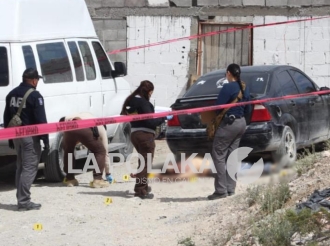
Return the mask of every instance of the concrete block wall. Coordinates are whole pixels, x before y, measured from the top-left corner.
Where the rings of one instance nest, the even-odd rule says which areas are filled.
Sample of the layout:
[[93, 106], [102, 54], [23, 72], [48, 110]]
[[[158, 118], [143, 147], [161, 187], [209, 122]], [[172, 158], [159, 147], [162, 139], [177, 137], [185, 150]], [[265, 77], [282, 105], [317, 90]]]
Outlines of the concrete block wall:
[[[134, 27], [127, 20], [133, 17], [158, 17], [168, 17], [172, 19], [189, 18], [191, 22], [189, 34], [194, 35], [198, 33], [198, 22], [202, 20], [225, 23], [238, 23], [239, 19], [243, 23], [263, 24], [273, 21], [287, 20], [293, 17], [299, 18], [303, 16], [325, 16], [330, 14], [330, 0], [324, 0], [86, 0], [96, 31], [106, 50], [111, 51], [130, 47], [135, 44], [131, 38]], [[327, 33], [328, 24], [324, 24], [308, 29], [308, 24], [287, 25], [286, 29], [280, 26], [255, 29], [253, 42], [254, 54], [254, 64], [292, 64], [304, 70], [321, 85], [329, 85], [327, 68], [330, 61], [330, 48], [327, 44], [329, 35]], [[175, 97], [180, 95], [196, 76], [197, 71], [196, 67], [198, 52], [198, 39], [192, 39], [188, 43], [189, 50], [184, 51], [185, 62], [177, 67], [173, 64], [181, 59], [172, 54], [171, 49], [166, 45], [161, 46], [162, 53], [158, 50], [140, 50], [140, 56], [135, 52], [121, 52], [110, 56], [111, 60], [126, 62], [129, 74], [127, 78], [134, 89], [142, 78], [156, 81], [157, 87], [162, 88], [162, 92], [156, 92], [158, 106], [168, 106], [173, 103]], [[150, 39], [140, 40], [138, 44], [166, 40], [154, 30]], [[158, 33], [165, 28], [170, 30], [166, 39], [177, 37], [177, 31], [171, 30], [170, 26], [158, 26]], [[176, 53], [182, 52], [179, 45]], [[184, 25], [188, 33], [188, 27]]]
[[[100, 19], [94, 19], [93, 21], [96, 32], [106, 51], [108, 52], [110, 51], [122, 49], [127, 47], [127, 25], [126, 20], [122, 20]], [[127, 56], [126, 52], [122, 52], [115, 54], [109, 56], [112, 62], [118, 61], [126, 63], [127, 61]]]
[[[330, 19], [322, 19], [312, 21], [293, 23], [285, 25], [272, 26], [259, 28], [254, 29], [253, 52], [253, 65], [262, 65], [285, 64], [294, 66], [304, 71], [320, 86], [330, 86]], [[278, 16], [260, 16], [254, 18], [253, 24], [261, 24], [275, 22], [279, 22], [298, 19], [296, 17]], [[309, 17], [301, 17], [305, 18]]]
[[[170, 43], [163, 45], [149, 47], [142, 50], [134, 50], [128, 53], [128, 58], [127, 62], [128, 72], [127, 80], [131, 83], [132, 88], [136, 88], [142, 80], [149, 80], [154, 83], [155, 89], [151, 99], [151, 102], [159, 106], [169, 106], [174, 102], [177, 97], [185, 91], [185, 85], [187, 81], [187, 76], [189, 68], [189, 63], [190, 41], [185, 39], [184, 41]], [[158, 42], [190, 35], [191, 18], [185, 17], [168, 17], [132, 16], [127, 19], [128, 28], [127, 30], [128, 36], [127, 43], [129, 47]]]

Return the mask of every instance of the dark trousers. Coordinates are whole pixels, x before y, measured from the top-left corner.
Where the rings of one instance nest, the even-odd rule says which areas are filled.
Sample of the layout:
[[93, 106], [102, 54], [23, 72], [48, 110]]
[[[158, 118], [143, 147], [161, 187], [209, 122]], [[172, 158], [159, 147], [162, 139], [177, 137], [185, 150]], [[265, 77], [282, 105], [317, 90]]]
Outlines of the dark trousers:
[[72, 152], [72, 156], [73, 170], [75, 167], [75, 161], [74, 152], [76, 144], [79, 142], [88, 148], [90, 152], [94, 154], [97, 164], [100, 170], [100, 173], [96, 173], [94, 169], [93, 174], [94, 179], [102, 180], [102, 174], [105, 167], [106, 150], [103, 145], [101, 138], [95, 138], [90, 128], [85, 128], [87, 129], [83, 129], [77, 130], [64, 132], [63, 135], [64, 162], [64, 171], [67, 175], [66, 176], [67, 180], [71, 180], [75, 177], [73, 173], [68, 173], [68, 154]]
[[[133, 144], [138, 153], [144, 158], [144, 162], [145, 164], [143, 170], [139, 173], [136, 174], [136, 182], [134, 190], [136, 195], [140, 196], [141, 195], [142, 196], [147, 194], [148, 186], [148, 182], [147, 161], [147, 154], [150, 153], [153, 160], [155, 148], [154, 134], [142, 131], [136, 131], [131, 134], [131, 141]], [[141, 164], [139, 158], [139, 163], [138, 167], [139, 169]]]
[[13, 140], [17, 154], [17, 162], [16, 177], [15, 181], [17, 189], [16, 198], [17, 196], [18, 205], [25, 205], [29, 203], [31, 199], [30, 196], [30, 189], [33, 182], [37, 174], [39, 161], [40, 161], [41, 150], [40, 141], [38, 137], [27, 137], [25, 138], [15, 139]]
[[[236, 184], [236, 180], [234, 180], [228, 175], [227, 168], [231, 163], [226, 163], [227, 158], [233, 151], [239, 147], [240, 140], [246, 129], [246, 123], [245, 118], [236, 119], [231, 125], [226, 124], [222, 121], [215, 134], [212, 151], [212, 158], [217, 172], [215, 175], [215, 192], [219, 194], [224, 194], [228, 192], [235, 192]], [[236, 163], [232, 163], [234, 165]]]

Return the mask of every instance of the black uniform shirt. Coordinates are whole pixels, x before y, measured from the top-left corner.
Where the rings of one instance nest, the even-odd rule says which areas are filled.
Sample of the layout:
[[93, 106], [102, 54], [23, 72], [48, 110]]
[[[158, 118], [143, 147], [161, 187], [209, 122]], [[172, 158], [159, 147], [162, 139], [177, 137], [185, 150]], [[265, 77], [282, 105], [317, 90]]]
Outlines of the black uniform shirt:
[[[216, 103], [216, 105], [222, 105], [231, 103], [238, 96], [240, 89], [240, 85], [236, 82], [230, 82], [226, 84], [225, 84], [221, 90], [218, 96]], [[241, 106], [237, 106], [229, 108], [226, 114], [230, 115], [232, 114], [239, 117], [249, 114], [251, 111], [251, 105], [249, 104], [250, 105]], [[245, 102], [250, 100], [249, 91], [248, 87], [246, 87], [243, 96], [242, 100], [238, 102]]]
[[[22, 121], [22, 126], [37, 124], [47, 123], [43, 97], [36, 89], [27, 97], [25, 106], [22, 110], [20, 117]], [[4, 113], [4, 127], [7, 127], [9, 123], [12, 118], [17, 112], [24, 96], [27, 91], [32, 88], [35, 89], [32, 85], [22, 82], [19, 86], [15, 88], [7, 95], [6, 100], [6, 105]], [[49, 144], [48, 135], [41, 135], [40, 137], [45, 143]]]
[[[154, 106], [148, 101], [144, 98], [135, 96], [137, 97], [134, 97], [129, 101], [128, 106], [131, 107], [127, 110], [129, 114], [133, 114], [135, 113], [139, 114], [154, 113]], [[148, 128], [152, 130], [155, 130], [157, 126], [161, 125], [165, 120], [165, 118], [156, 118], [154, 119], [150, 119], [137, 121], [133, 121], [132, 120], [131, 125], [133, 128], [137, 128], [141, 127]]]

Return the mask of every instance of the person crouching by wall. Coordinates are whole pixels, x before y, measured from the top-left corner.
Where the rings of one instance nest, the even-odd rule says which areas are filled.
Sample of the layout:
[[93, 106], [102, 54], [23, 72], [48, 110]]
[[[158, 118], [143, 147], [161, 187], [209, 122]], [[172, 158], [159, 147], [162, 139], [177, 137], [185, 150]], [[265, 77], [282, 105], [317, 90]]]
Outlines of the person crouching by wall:
[[[136, 121], [131, 122], [131, 141], [137, 151], [144, 159], [145, 164], [143, 170], [139, 173], [133, 175], [131, 176], [136, 178], [136, 182], [134, 190], [135, 192], [134, 196], [139, 197], [143, 199], [151, 199], [155, 196], [151, 193], [151, 187], [148, 187], [148, 183], [147, 160], [148, 153], [151, 153], [151, 157], [153, 158], [155, 149], [155, 133], [156, 127], [162, 124], [166, 120], [163, 118], [159, 118], [155, 119], [151, 119]], [[121, 114], [124, 115], [135, 114], [139, 114], [154, 113], [154, 106], [150, 102], [150, 98], [153, 92], [154, 88], [153, 83], [147, 80], [141, 82], [139, 87], [129, 96], [128, 96], [123, 105]], [[138, 168], [140, 168], [141, 163], [139, 158], [139, 163]]]
[[[105, 131], [103, 126], [81, 129], [70, 131], [63, 132], [63, 137], [64, 161], [64, 171], [66, 175], [64, 182], [67, 186], [78, 186], [78, 182], [75, 178], [74, 174], [68, 172], [68, 156], [70, 152], [72, 155], [72, 161], [73, 169], [75, 169], [75, 161], [74, 154], [75, 146], [80, 143], [87, 147], [90, 152], [94, 155], [96, 161], [100, 172], [96, 172], [96, 170], [93, 170], [93, 182], [89, 185], [93, 188], [99, 188], [108, 187], [109, 183], [103, 180], [102, 176], [106, 163], [106, 155], [107, 151], [104, 145], [101, 136], [105, 134], [100, 135], [99, 131]], [[74, 117], [61, 117], [60, 122], [66, 121], [77, 120], [81, 120], [86, 117], [77, 115]]]
[[[236, 182], [229, 176], [227, 171], [228, 165], [235, 165], [235, 163], [226, 163], [227, 158], [233, 151], [239, 147], [240, 140], [246, 129], [246, 121], [244, 116], [250, 113], [251, 109], [251, 105], [244, 106], [238, 106], [230, 108], [227, 110], [215, 134], [213, 142], [212, 153], [213, 161], [217, 172], [215, 175], [215, 191], [212, 195], [208, 196], [208, 200], [213, 200], [227, 197], [235, 194]], [[237, 102], [250, 101], [249, 91], [244, 82], [242, 82], [240, 77], [241, 70], [238, 64], [231, 64], [227, 67], [226, 76], [229, 83], [225, 84], [221, 90], [216, 101], [216, 105], [222, 105], [231, 103], [237, 98], [241, 98]], [[223, 110], [227, 109], [222, 109], [219, 113]]]

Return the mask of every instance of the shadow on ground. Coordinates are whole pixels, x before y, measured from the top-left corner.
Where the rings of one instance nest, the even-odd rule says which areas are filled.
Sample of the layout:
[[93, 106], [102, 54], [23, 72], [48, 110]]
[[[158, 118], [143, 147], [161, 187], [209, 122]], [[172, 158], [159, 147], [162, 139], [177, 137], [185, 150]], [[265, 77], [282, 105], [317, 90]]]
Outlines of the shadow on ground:
[[157, 198], [161, 201], [159, 202], [189, 202], [204, 201], [208, 201], [207, 197], [195, 197], [191, 198]]
[[130, 198], [132, 197], [129, 193], [128, 191], [105, 191], [103, 192], [78, 192], [78, 194], [89, 195], [97, 195], [106, 196], [117, 197]]
[[0, 202], [0, 210], [16, 211], [18, 210], [17, 207], [17, 205], [15, 204], [1, 204]]

